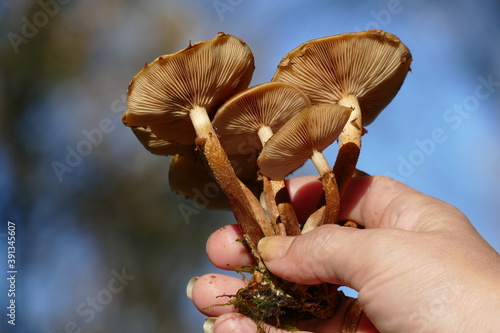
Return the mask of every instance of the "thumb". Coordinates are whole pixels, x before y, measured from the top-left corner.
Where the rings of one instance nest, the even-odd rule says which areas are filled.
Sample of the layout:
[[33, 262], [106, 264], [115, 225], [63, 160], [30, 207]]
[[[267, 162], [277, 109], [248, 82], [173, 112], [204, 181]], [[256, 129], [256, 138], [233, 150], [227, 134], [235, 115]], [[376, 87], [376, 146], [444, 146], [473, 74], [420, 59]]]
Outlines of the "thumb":
[[[298, 236], [274, 236], [262, 238], [258, 245], [259, 252], [269, 270], [274, 274], [288, 281], [303, 284], [317, 284], [325, 282], [345, 285], [357, 290], [369, 279], [368, 274], [373, 272], [376, 267], [369, 267], [378, 262], [377, 258], [384, 257], [384, 249], [380, 248], [379, 244], [374, 244], [381, 235], [377, 229], [358, 229], [343, 227], [336, 225], [323, 225], [305, 234]], [[384, 239], [388, 237], [386, 229]], [[394, 230], [397, 234], [400, 230]], [[395, 239], [399, 238], [394, 234]]]

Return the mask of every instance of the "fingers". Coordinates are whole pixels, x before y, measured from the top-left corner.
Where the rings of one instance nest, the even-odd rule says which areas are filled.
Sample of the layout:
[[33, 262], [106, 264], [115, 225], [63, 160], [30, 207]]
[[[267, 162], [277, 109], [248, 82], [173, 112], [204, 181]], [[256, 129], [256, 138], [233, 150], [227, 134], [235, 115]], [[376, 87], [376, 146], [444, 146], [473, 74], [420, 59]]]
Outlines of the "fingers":
[[[294, 237], [265, 237], [259, 243], [258, 248], [261, 256], [264, 260], [267, 268], [273, 273], [283, 279], [300, 284], [317, 284], [325, 282], [333, 284], [345, 285], [359, 291], [361, 300], [362, 288], [371, 282], [383, 280], [387, 276], [399, 277], [407, 275], [419, 265], [428, 269], [430, 263], [435, 263], [438, 257], [448, 253], [461, 242], [451, 241], [449, 236], [444, 236], [451, 245], [444, 251], [440, 241], [435, 241], [443, 236], [434, 232], [428, 233], [416, 233], [394, 228], [368, 229], [361, 230], [333, 225], [323, 225], [305, 234]], [[460, 240], [463, 245], [466, 240], [462, 236]]]
[[[341, 328], [347, 317], [348, 306], [352, 303], [353, 299], [347, 297], [339, 306], [333, 317], [326, 320], [313, 319], [296, 323], [297, 328], [301, 331], [293, 331], [299, 333], [326, 333], [341, 332]], [[249, 318], [239, 313], [227, 313], [217, 318], [213, 326], [215, 333], [232, 333], [236, 332], [245, 333], [252, 333], [259, 332], [257, 324]], [[356, 332], [369, 333], [375, 333], [379, 332], [373, 325], [363, 312], [358, 324]], [[285, 333], [289, 331], [264, 324], [261, 328], [264, 332], [275, 333]]]
[[198, 278], [193, 285], [190, 280], [187, 292], [198, 310], [208, 316], [219, 316], [225, 313], [234, 312], [234, 307], [230, 305], [220, 306], [214, 306], [228, 303], [237, 292], [240, 289], [246, 286], [246, 282], [241, 279], [213, 273], [204, 275]]
[[[260, 332], [259, 327], [255, 321], [239, 313], [228, 313], [221, 316], [215, 321], [214, 328], [214, 333], [232, 333], [236, 332], [243, 333], [251, 333]], [[338, 332], [338, 330], [332, 331], [330, 323], [334, 320], [323, 321], [327, 324], [319, 325], [315, 325], [312, 323], [299, 323], [302, 329], [309, 329], [306, 331], [302, 330], [300, 331], [294, 330], [294, 332], [301, 333], [305, 333], [316, 332], [314, 333]], [[266, 324], [262, 324], [261, 327], [262, 331], [268, 333], [285, 333], [291, 331], [276, 328], [276, 327]], [[322, 330], [320, 326], [328, 327], [328, 330]], [[317, 329], [312, 330], [313, 328]]]
[[[340, 213], [340, 219], [350, 219], [362, 224], [367, 228], [392, 227], [397, 219], [397, 215], [402, 209], [401, 205], [407, 204], [407, 201], [401, 201], [400, 198], [405, 198], [409, 195], [418, 196], [423, 194], [401, 183], [389, 178], [381, 176], [370, 176], [364, 177], [353, 178], [350, 182], [342, 199], [342, 205]], [[388, 208], [394, 208], [394, 212], [387, 211]]]
[[[253, 333], [257, 332], [257, 324], [249, 318], [243, 315], [234, 312], [235, 310], [233, 306], [213, 306], [219, 304], [224, 304], [230, 301], [231, 297], [221, 296], [224, 295], [234, 295], [241, 288], [246, 286], [244, 282], [240, 279], [218, 274], [208, 274], [191, 281], [188, 286], [188, 294], [197, 308], [207, 316], [218, 317], [213, 326], [214, 332], [219, 333], [230, 332]], [[284, 333], [285, 331], [265, 324], [262, 328], [267, 332]]]
[[[363, 225], [367, 228], [395, 228], [413, 231], [426, 231], [448, 229], [452, 223], [451, 227], [456, 229], [457, 223], [462, 227], [469, 229], [471, 226], [466, 217], [455, 207], [435, 198], [426, 195], [402, 183], [384, 176], [370, 176], [368, 177], [356, 177], [351, 180], [341, 203], [340, 218], [353, 220]], [[436, 219], [437, 215], [441, 219]]]
[[318, 178], [318, 176], [304, 176], [285, 180], [289, 193], [291, 202], [295, 210], [299, 223], [303, 224], [311, 214], [315, 211], [322, 196], [323, 190], [322, 183]]
[[[375, 177], [361, 177], [352, 179], [345, 195], [341, 213], [342, 218], [351, 219], [366, 226], [367, 230], [363, 231], [329, 225], [301, 236], [299, 240], [293, 237], [271, 238], [262, 240], [259, 248], [271, 271], [281, 277], [298, 283], [311, 284], [324, 282], [345, 284], [355, 288], [363, 284], [359, 281], [353, 279], [353, 275], [363, 275], [358, 273], [364, 269], [373, 270], [369, 265], [378, 262], [390, 253], [401, 249], [397, 245], [409, 239], [409, 235], [401, 234], [402, 229], [419, 232], [439, 229], [448, 222], [436, 219], [443, 216], [443, 210], [449, 212], [454, 228], [459, 224], [455, 215], [461, 214], [456, 208], [421, 193], [401, 183], [382, 176]], [[252, 258], [241, 243], [235, 240], [243, 238], [238, 226], [227, 226], [215, 232], [208, 241], [207, 250], [210, 259], [217, 267], [228, 269], [227, 264], [234, 266], [252, 265]], [[301, 207], [308, 197], [308, 193], [317, 193], [316, 184], [309, 188], [308, 184], [317, 183], [314, 177], [302, 177], [292, 179], [287, 183], [296, 207]], [[290, 251], [283, 260], [275, 260], [288, 251], [289, 246]], [[467, 221], [462, 214], [461, 219]]]
[[209, 259], [216, 267], [223, 269], [231, 269], [230, 266], [240, 267], [252, 264], [253, 260], [251, 255], [242, 243], [243, 236], [240, 229], [237, 225], [227, 225], [214, 232], [208, 239], [206, 248]]
[[[341, 205], [340, 220], [351, 219], [363, 225], [368, 228], [385, 227], [393, 227], [386, 224], [391, 220], [384, 218], [385, 209], [396, 199], [398, 204], [407, 198], [407, 196], [414, 196], [422, 198], [428, 197], [415, 190], [401, 183], [386, 177], [380, 176], [368, 176], [364, 177], [356, 177], [351, 180], [341, 201]], [[287, 180], [287, 185], [290, 195], [291, 201], [301, 222], [304, 222], [311, 213], [316, 209], [323, 192], [322, 184], [315, 176], [307, 176], [294, 178]], [[401, 208], [396, 205], [395, 208]]]
[[[257, 332], [257, 324], [251, 319], [243, 315], [234, 312], [234, 307], [229, 305], [221, 306], [213, 306], [227, 303], [233, 298], [228, 295], [234, 295], [241, 288], [246, 286], [245, 282], [240, 279], [218, 274], [207, 274], [189, 282], [188, 288], [188, 294], [199, 311], [208, 316], [213, 317], [218, 317], [214, 325], [214, 332], [219, 333], [230, 332], [253, 333]], [[323, 332], [320, 328], [340, 327], [342, 315], [337, 315], [327, 321], [322, 321], [314, 320], [297, 324], [301, 328], [310, 330], [318, 333]], [[285, 330], [278, 329], [269, 325], [263, 325], [265, 332], [284, 333]], [[337, 313], [344, 312], [345, 305], [341, 305]]]
[[[373, 245], [377, 238], [371, 233], [358, 233], [359, 230], [328, 225], [316, 231], [303, 235], [300, 240], [290, 237], [264, 239], [259, 246], [262, 255], [269, 264], [268, 266], [274, 273], [283, 278], [297, 283], [312, 284], [325, 282], [346, 284], [352, 287], [359, 284], [351, 279], [350, 273], [359, 271], [359, 264], [367, 264], [366, 256], [383, 256], [382, 251], [387, 248]], [[352, 179], [347, 191], [341, 213], [344, 218], [352, 219], [370, 228], [395, 226], [399, 214], [408, 214], [408, 210], [398, 206], [399, 198], [409, 195], [421, 197], [426, 201], [428, 197], [400, 183], [384, 177], [362, 177]], [[252, 258], [241, 242], [237, 240], [243, 237], [239, 228], [235, 224], [221, 228], [213, 233], [207, 243], [207, 253], [213, 264], [221, 269], [229, 269], [228, 265], [237, 266], [252, 265]], [[288, 183], [292, 199], [297, 207], [301, 207], [308, 197], [315, 197], [307, 194], [322, 192], [315, 185], [311, 186], [307, 184], [322, 184], [313, 177], [292, 178]], [[272, 262], [278, 257], [286, 253], [292, 241], [296, 243], [284, 259]], [[383, 237], [388, 237], [389, 233], [385, 231]], [[336, 265], [330, 264], [333, 259]], [[398, 227], [403, 227], [400, 221]], [[409, 217], [407, 220], [416, 221]]]
[[[259, 328], [255, 322], [249, 318], [241, 314], [235, 313], [229, 313], [219, 317], [215, 322], [214, 327], [214, 333], [232, 333], [236, 332], [243, 333], [251, 333], [260, 332]], [[264, 332], [275, 333], [284, 333], [289, 331], [282, 330], [266, 324], [263, 324], [261, 327]], [[306, 333], [301, 331], [297, 333]]]
[[358, 235], [365, 231], [333, 225], [324, 225], [300, 236], [292, 237], [266, 237], [259, 242], [258, 249], [269, 270], [276, 275], [286, 280], [302, 284], [317, 284], [325, 282], [346, 285], [355, 289], [361, 284], [352, 281], [352, 276], [348, 273], [363, 268], [359, 266], [364, 262], [358, 248], [352, 244], [362, 244]]

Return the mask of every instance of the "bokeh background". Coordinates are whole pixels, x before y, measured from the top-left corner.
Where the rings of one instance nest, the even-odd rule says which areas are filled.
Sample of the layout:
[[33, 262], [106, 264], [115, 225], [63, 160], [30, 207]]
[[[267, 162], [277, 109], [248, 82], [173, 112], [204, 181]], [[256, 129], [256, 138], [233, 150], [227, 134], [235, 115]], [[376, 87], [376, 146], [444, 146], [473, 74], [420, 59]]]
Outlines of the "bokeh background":
[[[8, 221], [16, 222], [17, 242], [16, 332], [201, 332], [204, 319], [185, 296], [185, 284], [193, 276], [215, 271], [206, 258], [205, 243], [211, 231], [234, 220], [230, 212], [204, 210], [185, 218], [178, 207], [191, 202], [169, 191], [167, 158], [150, 155], [120, 121], [125, 108], [124, 93], [131, 78], [148, 62], [160, 55], [177, 51], [193, 41], [211, 39], [219, 30], [243, 38], [254, 52], [257, 65], [252, 85], [269, 81], [283, 55], [308, 39], [378, 27], [398, 35], [413, 53], [412, 70], [397, 97], [368, 129], [358, 167], [371, 174], [386, 174], [459, 207], [497, 252], [500, 248], [500, 175], [500, 3], [496, 0], [443, 2], [426, 0], [324, 1], [175, 0], [142, 2], [129, 0], [89, 1], [66, 0], [0, 1], [0, 332], [13, 328], [6, 323], [6, 234]], [[127, 279], [120, 291], [110, 293], [109, 283], [116, 274], [125, 274]], [[307, 163], [296, 175], [314, 174], [314, 168]], [[327, 158], [334, 161], [336, 147], [328, 149]], [[85, 152], [84, 156], [74, 157], [76, 150]], [[90, 144], [88, 133], [95, 133]]]

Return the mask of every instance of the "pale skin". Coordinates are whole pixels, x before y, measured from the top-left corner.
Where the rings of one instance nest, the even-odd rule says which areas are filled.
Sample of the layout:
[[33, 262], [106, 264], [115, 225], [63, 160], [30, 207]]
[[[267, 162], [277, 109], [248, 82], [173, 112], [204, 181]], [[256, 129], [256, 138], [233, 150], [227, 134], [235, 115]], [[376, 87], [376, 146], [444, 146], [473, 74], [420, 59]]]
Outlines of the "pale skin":
[[[310, 232], [296, 237], [275, 236], [262, 239], [258, 248], [270, 271], [287, 280], [304, 284], [317, 284], [325, 282], [346, 285], [358, 291], [358, 299], [364, 310], [357, 332], [498, 332], [500, 325], [500, 256], [477, 232], [464, 214], [455, 207], [386, 177], [376, 176], [355, 178], [349, 184], [341, 207], [340, 218], [353, 220], [365, 226], [364, 230], [328, 225], [321, 226]], [[193, 303], [207, 316], [218, 317], [213, 328], [216, 333], [242, 332], [253, 333], [257, 331], [255, 323], [247, 317], [234, 313], [230, 306], [201, 309], [212, 304], [227, 302], [227, 298], [216, 297], [225, 294], [233, 294], [245, 283], [240, 279], [219, 274], [208, 274], [199, 278], [192, 290]], [[208, 256], [215, 266], [226, 269], [228, 264], [239, 266], [252, 264], [250, 255], [236, 239], [242, 236], [237, 226], [226, 226], [212, 234], [207, 244]], [[300, 221], [307, 216], [321, 189], [321, 183], [310, 176], [289, 180], [288, 187]], [[302, 332], [333, 333], [339, 332], [347, 303], [343, 303], [333, 318], [299, 323]], [[283, 330], [267, 327], [266, 332], [283, 333]]]

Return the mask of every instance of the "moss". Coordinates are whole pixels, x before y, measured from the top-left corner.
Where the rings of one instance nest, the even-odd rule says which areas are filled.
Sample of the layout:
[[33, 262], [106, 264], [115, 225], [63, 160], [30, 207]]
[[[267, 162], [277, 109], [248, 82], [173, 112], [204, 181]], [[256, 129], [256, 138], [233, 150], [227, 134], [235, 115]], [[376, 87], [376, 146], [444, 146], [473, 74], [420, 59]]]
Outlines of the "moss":
[[[264, 323], [270, 324], [291, 331], [297, 331], [296, 325], [297, 321], [315, 318], [325, 319], [333, 316], [336, 307], [343, 296], [342, 292], [338, 291], [336, 285], [324, 284], [309, 286], [294, 284], [281, 279], [273, 275], [269, 271], [252, 266], [235, 267], [229, 266], [243, 276], [243, 280], [248, 280], [244, 273], [253, 273], [253, 278], [249, 282], [248, 286], [239, 290], [235, 295], [223, 295], [219, 297], [232, 297], [229, 302], [213, 306], [219, 306], [232, 305], [239, 312], [253, 319], [261, 330]], [[254, 279], [260, 274], [259, 282]]]

